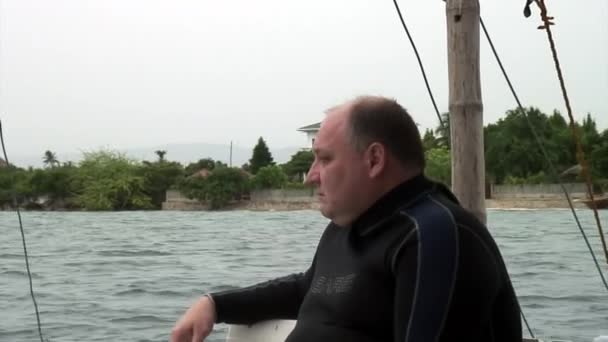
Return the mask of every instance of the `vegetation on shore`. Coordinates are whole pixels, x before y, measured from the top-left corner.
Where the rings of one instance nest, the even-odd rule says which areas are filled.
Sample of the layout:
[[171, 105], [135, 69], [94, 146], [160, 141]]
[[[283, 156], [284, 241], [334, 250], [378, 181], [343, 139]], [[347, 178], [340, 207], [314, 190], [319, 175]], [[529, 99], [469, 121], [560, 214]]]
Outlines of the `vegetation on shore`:
[[[501, 119], [484, 127], [484, 137], [486, 181], [496, 184], [532, 184], [583, 181], [576, 157], [576, 147], [571, 127], [563, 116], [556, 110], [550, 116], [535, 108], [527, 108], [525, 115], [519, 110], [511, 110]], [[581, 123], [575, 123], [575, 128], [583, 146], [584, 156], [596, 188], [608, 190], [608, 129], [598, 132], [595, 120], [588, 113]], [[451, 177], [450, 168], [450, 154], [449, 117], [446, 112], [442, 117], [446, 127], [426, 131], [422, 136], [427, 158], [427, 173], [449, 185]], [[545, 157], [530, 127], [530, 123], [541, 142], [548, 158]], [[558, 174], [552, 174], [550, 163]]]
[[[313, 161], [312, 152], [304, 150], [295, 153], [289, 162], [279, 165], [275, 163], [264, 139], [260, 137], [248, 163], [238, 168], [207, 158], [185, 165], [166, 159], [167, 151], [156, 151], [158, 159], [154, 161], [137, 161], [115, 151], [102, 150], [86, 153], [78, 164], [59, 161], [55, 153], [47, 150], [43, 155], [44, 167], [23, 169], [0, 162], [0, 208], [14, 208], [13, 196], [17, 199], [17, 206], [32, 209], [110, 210], [143, 210], [160, 208], [168, 189], [177, 189], [188, 197], [209, 203], [212, 208], [221, 208], [232, 200], [246, 198], [251, 190], [275, 188], [303, 188], [303, 177]], [[562, 182], [580, 180], [577, 174], [551, 175], [549, 166], [531, 132], [525, 116], [518, 110], [507, 111], [505, 118], [484, 127], [485, 151], [487, 179], [495, 184], [531, 184], [556, 182], [558, 176]], [[550, 161], [559, 173], [577, 164], [571, 128], [559, 111], [547, 115], [534, 108], [528, 108], [526, 114], [543, 143]], [[608, 129], [598, 133], [595, 121], [588, 114], [577, 127], [597, 190], [608, 189]], [[444, 113], [444, 120], [448, 125], [424, 132], [423, 139], [427, 160], [426, 174], [449, 185], [451, 176], [448, 115]]]

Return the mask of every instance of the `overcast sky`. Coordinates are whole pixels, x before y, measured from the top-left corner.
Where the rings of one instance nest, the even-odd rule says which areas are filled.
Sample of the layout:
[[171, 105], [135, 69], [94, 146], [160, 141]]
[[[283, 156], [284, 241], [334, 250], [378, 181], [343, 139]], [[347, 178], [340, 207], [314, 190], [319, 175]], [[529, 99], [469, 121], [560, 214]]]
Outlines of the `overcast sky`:
[[[177, 143], [231, 143], [252, 148], [260, 135], [274, 148], [305, 145], [306, 137], [295, 129], [322, 120], [324, 109], [363, 93], [394, 97], [410, 111], [423, 130], [438, 124], [412, 51], [390, 0], [372, 0], [256, 0], [211, 1], [203, 0], [0, 0], [0, 110], [9, 156], [40, 154], [49, 149], [60, 154], [103, 147], [128, 148]], [[547, 1], [551, 15], [555, 16], [554, 33], [576, 119], [591, 111], [601, 129], [608, 128], [608, 0], [553, 0]], [[540, 107], [542, 111], [565, 110], [544, 31], [535, 29], [540, 23], [536, 7], [531, 18], [522, 16], [524, 0], [488, 1], [482, 3], [482, 15], [524, 104]], [[441, 1], [399, 1], [416, 42], [441, 111], [448, 110], [445, 4]], [[483, 37], [481, 41], [484, 123], [494, 122], [516, 106]]]

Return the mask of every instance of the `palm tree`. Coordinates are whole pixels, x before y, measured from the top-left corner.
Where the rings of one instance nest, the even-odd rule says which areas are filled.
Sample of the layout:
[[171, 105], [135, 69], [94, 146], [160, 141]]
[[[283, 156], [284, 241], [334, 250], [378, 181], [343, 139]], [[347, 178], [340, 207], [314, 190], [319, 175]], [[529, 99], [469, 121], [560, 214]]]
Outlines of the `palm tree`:
[[164, 150], [158, 150], [154, 152], [156, 153], [159, 158], [159, 162], [163, 162], [164, 161], [164, 157], [167, 152]]
[[43, 157], [43, 163], [47, 166], [53, 167], [59, 163], [59, 162], [56, 157], [56, 154], [49, 150], [46, 150]]
[[441, 114], [443, 125], [440, 124], [435, 130], [435, 132], [438, 136], [437, 141], [443, 146], [450, 148], [451, 143], [450, 126], [450, 117], [448, 112]]

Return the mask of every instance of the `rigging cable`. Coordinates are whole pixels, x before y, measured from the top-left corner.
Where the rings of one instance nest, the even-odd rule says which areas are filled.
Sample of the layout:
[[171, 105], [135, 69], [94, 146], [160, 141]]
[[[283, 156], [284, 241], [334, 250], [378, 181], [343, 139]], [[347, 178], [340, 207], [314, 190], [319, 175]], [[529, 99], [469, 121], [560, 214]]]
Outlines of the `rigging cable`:
[[398, 4], [396, 0], [393, 0], [393, 2], [401, 22], [403, 28], [409, 40], [414, 52], [418, 62], [428, 93], [437, 116], [442, 128], [445, 128], [444, 123], [442, 119], [432, 92], [430, 87], [422, 61], [412, 37], [406, 24], [403, 17]]
[[607, 291], [608, 289], [608, 284], [605, 279], [591, 245], [582, 226], [575, 210], [571, 199], [567, 190], [557, 175], [556, 169], [548, 156], [543, 144], [520, 101], [518, 96], [511, 82], [491, 39], [483, 20], [480, 17], [480, 22], [485, 35], [488, 41], [499, 66], [517, 103], [519, 111], [523, 114], [534, 137], [541, 151], [549, 166], [550, 172], [560, 186], [566, 198], [571, 211], [596, 266], [601, 279]]
[[[37, 325], [39, 337], [41, 342], [44, 342], [41, 325], [40, 316], [37, 303], [35, 298], [31, 273], [30, 269], [25, 236], [22, 221], [21, 215], [18, 204], [16, 195], [13, 190], [13, 205], [16, 209], [18, 217], [22, 241], [25, 261], [29, 282], [30, 293], [32, 300], [34, 304], [37, 321]], [[2, 130], [2, 123], [0, 119], [0, 142], [1, 144], [5, 162], [6, 162], [8, 168], [11, 168], [10, 163], [8, 159], [5, 147], [3, 135]]]

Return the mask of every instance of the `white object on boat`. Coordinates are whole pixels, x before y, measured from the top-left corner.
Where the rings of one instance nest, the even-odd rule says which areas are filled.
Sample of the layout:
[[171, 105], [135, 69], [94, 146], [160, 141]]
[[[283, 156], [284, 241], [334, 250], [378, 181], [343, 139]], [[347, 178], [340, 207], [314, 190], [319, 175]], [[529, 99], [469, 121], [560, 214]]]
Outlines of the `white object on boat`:
[[608, 335], [603, 335], [601, 336], [597, 336], [599, 337], [594, 338], [593, 342], [608, 342]]
[[[251, 325], [229, 325], [227, 340], [227, 342], [284, 342], [289, 334], [295, 326], [296, 322], [295, 320], [270, 320], [268, 321], [264, 321]], [[524, 338], [522, 342], [572, 342], [565, 340], [550, 340], [530, 338]], [[608, 336], [601, 336], [594, 338], [593, 342], [608, 342]]]
[[250, 325], [230, 325], [228, 331], [227, 342], [284, 342], [289, 334], [295, 326], [296, 320], [269, 320]]

